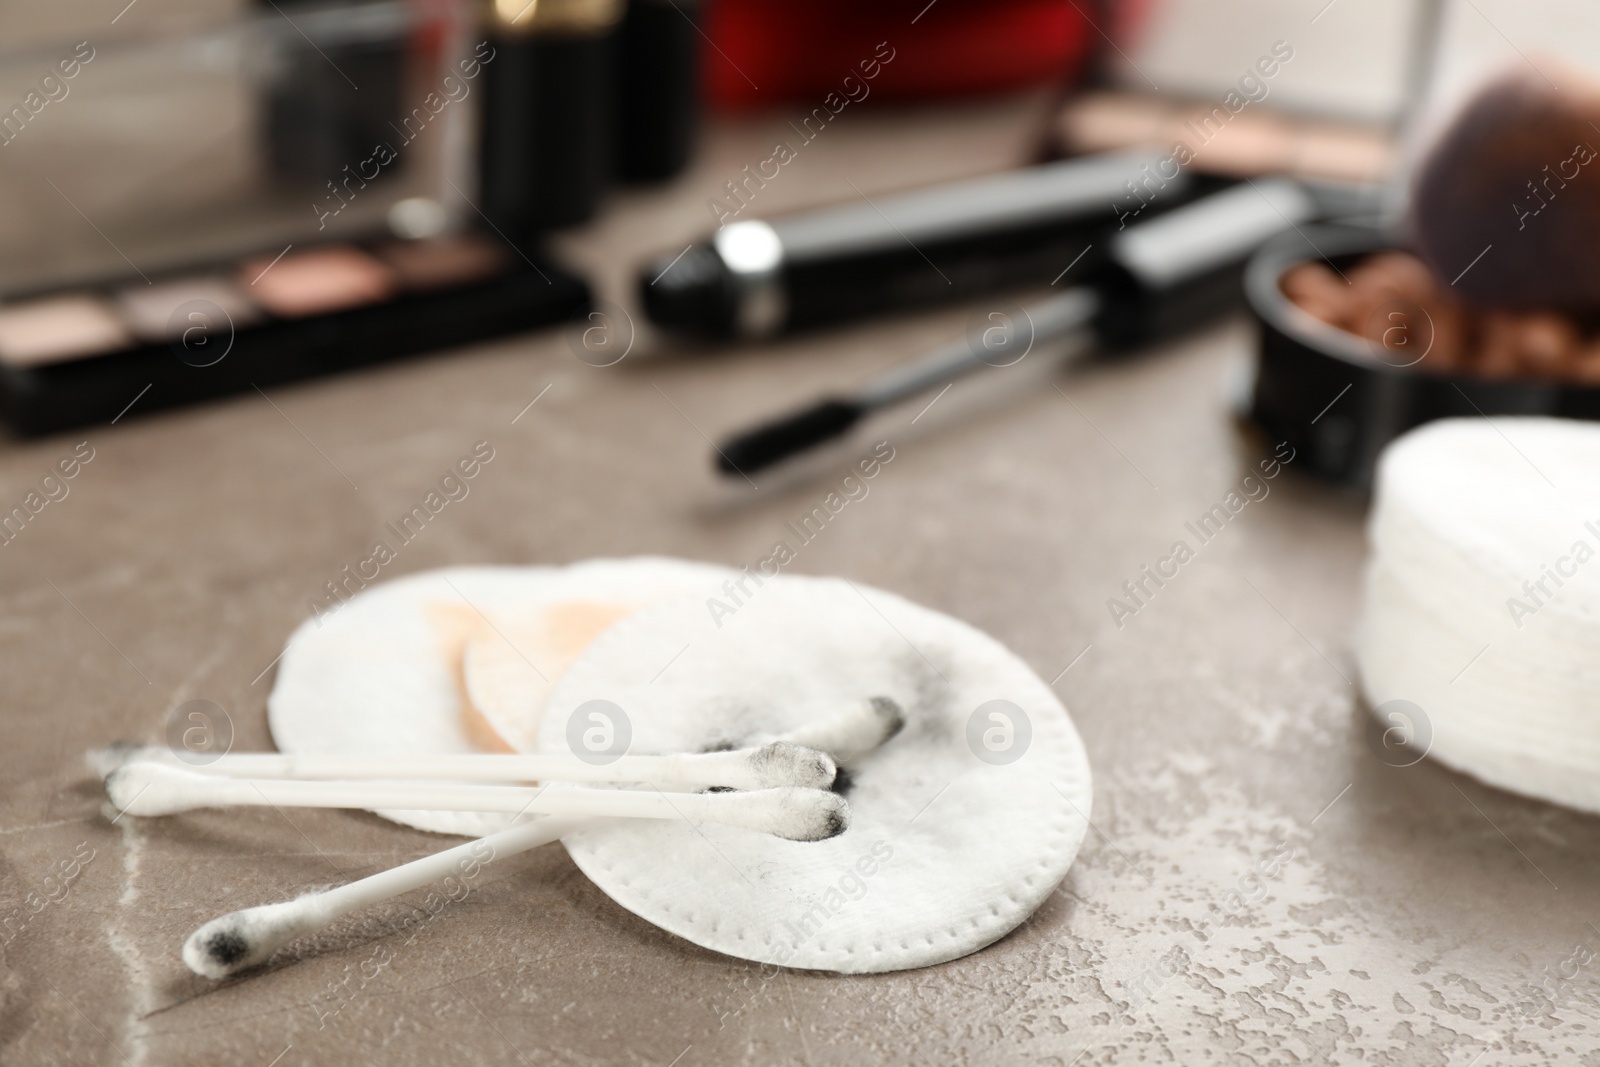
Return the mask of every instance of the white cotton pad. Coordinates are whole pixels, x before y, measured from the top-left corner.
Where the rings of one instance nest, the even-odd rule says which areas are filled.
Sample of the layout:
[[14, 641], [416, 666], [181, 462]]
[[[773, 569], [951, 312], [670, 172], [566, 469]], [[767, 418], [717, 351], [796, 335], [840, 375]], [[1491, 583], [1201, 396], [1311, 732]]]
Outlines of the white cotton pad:
[[660, 559], [587, 562], [554, 571], [524, 603], [496, 619], [495, 629], [476, 632], [463, 646], [461, 670], [468, 702], [468, 720], [482, 725], [473, 735], [484, 747], [510, 751], [536, 751], [539, 726], [552, 685], [589, 643], [612, 624], [644, 606], [674, 595], [693, 593], [705, 596], [721, 593], [720, 585], [735, 573], [719, 567]]
[[[548, 690], [544, 679], [554, 680], [566, 666], [577, 638], [592, 639], [607, 605], [632, 605], [690, 588], [714, 593], [731, 572], [719, 567], [661, 558], [594, 560], [569, 567], [464, 567], [425, 572], [367, 587], [335, 610], [303, 623], [288, 640], [268, 703], [269, 728], [280, 751], [298, 753], [382, 754], [533, 750], [534, 736]], [[507, 827], [511, 820], [501, 813], [381, 811], [385, 818], [435, 832], [479, 835]], [[482, 649], [477, 691], [493, 702], [492, 708], [477, 708], [468, 697], [463, 662], [468, 648]], [[510, 656], [527, 671], [523, 677], [504, 665]], [[563, 630], [562, 620], [576, 620], [575, 630]]]
[[895, 737], [847, 765], [850, 829], [828, 841], [801, 843], [722, 825], [606, 823], [563, 838], [577, 865], [612, 899], [635, 914], [704, 948], [763, 963], [842, 972], [891, 971], [943, 962], [983, 948], [1015, 928], [1057, 887], [1076, 855], [1090, 818], [1091, 780], [1085, 750], [1064, 708], [1047, 685], [1005, 647], [972, 627], [888, 593], [836, 579], [770, 578], [732, 612], [713, 617], [705, 595], [662, 602], [619, 622], [589, 646], [554, 687], [540, 735], [541, 748], [562, 751], [575, 715], [581, 725], [592, 700], [609, 701], [625, 716], [634, 753], [661, 753], [737, 745], [814, 722], [871, 696], [887, 696], [902, 706], [907, 724]]
[[1355, 647], [1365, 696], [1380, 714], [1388, 701], [1406, 700], [1422, 711], [1416, 745], [1448, 765], [1500, 787], [1592, 811], [1600, 811], [1600, 577], [1600, 425], [1569, 420], [1507, 417], [1447, 420], [1430, 424], [1397, 440], [1381, 457], [1369, 533], [1372, 549]]

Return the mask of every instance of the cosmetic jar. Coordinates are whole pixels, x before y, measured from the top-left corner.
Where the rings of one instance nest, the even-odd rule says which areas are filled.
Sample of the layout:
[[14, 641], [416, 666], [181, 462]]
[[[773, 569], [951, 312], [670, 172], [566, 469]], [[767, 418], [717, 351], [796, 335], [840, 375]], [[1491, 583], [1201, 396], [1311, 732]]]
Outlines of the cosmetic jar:
[[1413, 427], [1440, 418], [1517, 414], [1600, 419], [1600, 387], [1529, 378], [1487, 379], [1476, 375], [1432, 370], [1426, 355], [1431, 338], [1425, 329], [1395, 345], [1362, 337], [1323, 322], [1293, 303], [1281, 287], [1284, 276], [1299, 264], [1320, 259], [1341, 272], [1373, 253], [1401, 247], [1394, 235], [1369, 225], [1334, 224], [1303, 228], [1264, 245], [1252, 259], [1245, 273], [1245, 295], [1261, 332], [1248, 414], [1275, 441], [1288, 441], [1312, 472], [1333, 482], [1363, 490], [1370, 488], [1378, 454], [1388, 442]]

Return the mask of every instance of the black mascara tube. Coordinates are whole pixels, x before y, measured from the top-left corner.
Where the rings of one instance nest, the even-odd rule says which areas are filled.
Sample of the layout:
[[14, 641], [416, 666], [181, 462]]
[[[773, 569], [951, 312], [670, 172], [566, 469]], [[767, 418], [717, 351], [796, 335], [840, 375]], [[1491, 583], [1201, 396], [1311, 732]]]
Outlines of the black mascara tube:
[[1239, 305], [1245, 261], [1266, 241], [1317, 218], [1323, 208], [1303, 186], [1284, 178], [1245, 182], [1106, 236], [1104, 256], [1077, 286], [998, 320], [997, 329], [952, 342], [903, 367], [877, 377], [851, 392], [826, 396], [804, 408], [736, 434], [717, 447], [714, 463], [724, 475], [747, 476], [847, 433], [874, 411], [944, 387], [958, 377], [1013, 364], [1034, 345], [1074, 334], [1089, 334], [1103, 351], [1120, 351], [1155, 342], [1198, 326]]
[[1249, 257], [1268, 240], [1320, 217], [1324, 208], [1304, 185], [1286, 178], [1267, 178], [1244, 182], [1108, 236], [1105, 258], [1086, 280], [1102, 303], [1093, 326], [1102, 349], [1124, 350], [1168, 338], [1201, 325], [1243, 304], [1242, 276]]
[[1183, 202], [1193, 183], [1183, 171], [1162, 175], [1163, 158], [1142, 152], [1079, 158], [975, 180], [868, 199], [830, 209], [765, 220], [738, 220], [725, 223], [712, 237], [677, 254], [667, 253], [643, 267], [639, 279], [643, 307], [656, 325], [712, 336], [758, 338], [881, 312], [958, 299], [1009, 287], [1050, 283], [1073, 267], [1082, 272], [1096, 263], [1098, 235]]
[[681, 172], [691, 157], [699, 125], [700, 3], [696, 0], [629, 0], [618, 34], [615, 146], [615, 168], [620, 181], [641, 183], [665, 181]]
[[486, 18], [489, 51], [479, 51], [487, 83], [482, 115], [479, 208], [492, 227], [517, 247], [535, 242], [546, 231], [580, 223], [593, 216], [612, 175], [616, 27], [623, 11], [620, 0], [492, 0]]

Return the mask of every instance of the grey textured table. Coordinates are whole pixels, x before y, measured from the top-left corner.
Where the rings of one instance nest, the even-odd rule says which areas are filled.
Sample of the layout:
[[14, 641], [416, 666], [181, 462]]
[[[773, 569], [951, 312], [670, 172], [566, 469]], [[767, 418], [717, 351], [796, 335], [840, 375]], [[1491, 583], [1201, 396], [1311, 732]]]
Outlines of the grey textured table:
[[[336, 925], [253, 975], [216, 985], [189, 976], [176, 955], [183, 936], [208, 916], [366, 874], [439, 847], [441, 839], [356, 813], [250, 810], [108, 824], [82, 752], [116, 737], [158, 739], [170, 708], [203, 697], [229, 710], [241, 748], [264, 748], [269, 665], [318, 592], [481, 439], [496, 451], [471, 489], [402, 549], [389, 574], [471, 562], [560, 562], [607, 554], [660, 553], [741, 565], [762, 558], [786, 521], [808, 511], [842, 470], [744, 495], [712, 484], [708, 436], [960, 335], [969, 307], [728, 352], [663, 355], [643, 330], [630, 357], [605, 370], [582, 363], [561, 334], [532, 335], [363, 374], [0, 449], [0, 500], [8, 508], [83, 439], [95, 455], [0, 555], [0, 660], [5, 670], [0, 806], [0, 1058], [9, 1063], [439, 1064], [988, 1063], [1600, 1063], [1594, 949], [1600, 946], [1600, 835], [1592, 819], [1498, 793], [1429, 764], [1390, 768], [1369, 749], [1348, 649], [1363, 559], [1362, 504], [1286, 470], [1120, 629], [1106, 604], [1269, 452], [1228, 417], [1228, 382], [1248, 363], [1252, 335], [1239, 320], [1145, 356], [1025, 382], [1026, 370], [954, 390], [911, 427], [915, 405], [873, 428], [895, 443], [896, 459], [793, 565], [796, 572], [843, 575], [907, 595], [994, 633], [1055, 684], [1085, 738], [1097, 777], [1094, 827], [1070, 876], [1026, 925], [988, 950], [939, 968], [863, 978], [761, 970], [673, 939], [613, 905], [554, 847], [505, 862], [460, 902], [418, 921], [420, 895]], [[1015, 164], [1041, 115], [1039, 99], [862, 113], [838, 121], [758, 196], [758, 213]], [[711, 223], [705, 201], [746, 163], [765, 158], [782, 120], [719, 124], [693, 172], [666, 190], [626, 196], [563, 249], [620, 302], [639, 256], [683, 245]]]

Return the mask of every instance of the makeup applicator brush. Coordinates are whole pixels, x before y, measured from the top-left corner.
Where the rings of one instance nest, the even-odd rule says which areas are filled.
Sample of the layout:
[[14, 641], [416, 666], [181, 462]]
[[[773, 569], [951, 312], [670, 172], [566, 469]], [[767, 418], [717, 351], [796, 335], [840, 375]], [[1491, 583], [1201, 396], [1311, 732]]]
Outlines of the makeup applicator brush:
[[1479, 307], [1520, 311], [1542, 309], [1580, 312], [1600, 307], [1600, 164], [1600, 83], [1584, 72], [1545, 64], [1560, 90], [1539, 74], [1519, 71], [1497, 79], [1474, 96], [1426, 154], [1412, 185], [1407, 221], [1411, 245], [1442, 282]]

